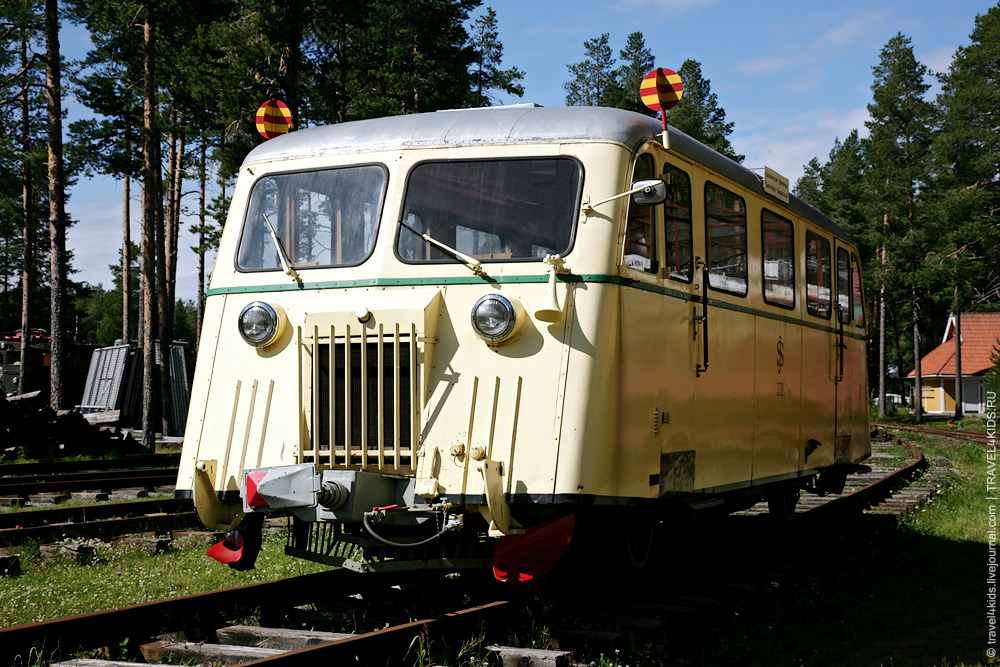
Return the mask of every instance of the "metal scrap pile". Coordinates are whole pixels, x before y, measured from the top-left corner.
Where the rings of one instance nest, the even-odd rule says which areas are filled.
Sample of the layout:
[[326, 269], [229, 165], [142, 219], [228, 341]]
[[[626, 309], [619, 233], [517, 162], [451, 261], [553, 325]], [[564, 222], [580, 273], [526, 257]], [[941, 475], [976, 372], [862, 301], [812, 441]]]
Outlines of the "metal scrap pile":
[[34, 459], [62, 458], [77, 456], [99, 457], [113, 454], [122, 456], [147, 453], [129, 432], [117, 428], [107, 429], [92, 425], [81, 413], [74, 411], [55, 411], [45, 403], [38, 391], [21, 396], [8, 398], [0, 394], [0, 459], [11, 460], [19, 458]]

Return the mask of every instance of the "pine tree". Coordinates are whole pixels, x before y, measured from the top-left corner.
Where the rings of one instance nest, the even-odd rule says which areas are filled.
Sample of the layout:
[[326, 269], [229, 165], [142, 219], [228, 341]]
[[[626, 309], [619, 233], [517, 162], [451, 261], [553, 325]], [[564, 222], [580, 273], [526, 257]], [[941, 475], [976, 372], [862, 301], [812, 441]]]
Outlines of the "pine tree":
[[703, 77], [700, 63], [688, 58], [677, 72], [683, 82], [683, 94], [679, 103], [667, 112], [667, 122], [678, 129], [731, 159], [742, 162], [745, 156], [736, 153], [728, 139], [733, 130], [734, 123], [726, 121], [726, 111], [719, 106], [716, 94], [712, 92], [710, 80]]
[[655, 68], [655, 60], [653, 55], [646, 44], [644, 36], [641, 32], [634, 32], [628, 36], [625, 48], [619, 52], [621, 65], [615, 70], [615, 76], [616, 84], [610, 101], [612, 106], [637, 112], [656, 117], [656, 112], [648, 108], [642, 101], [640, 93], [641, 84], [645, 76]]
[[566, 92], [566, 105], [571, 106], [613, 106], [614, 101], [620, 94], [615, 74], [615, 63], [609, 43], [609, 33], [603, 33], [600, 37], [584, 41], [584, 45], [586, 57], [583, 61], [567, 66], [573, 78], [562, 85]]
[[[866, 150], [869, 164], [867, 182], [874, 208], [868, 215], [881, 223], [873, 235], [880, 247], [886, 271], [884, 275], [885, 299], [892, 300], [908, 294], [913, 337], [913, 361], [915, 373], [914, 405], [916, 422], [922, 421], [921, 324], [921, 309], [924, 303], [922, 291], [930, 279], [924, 260], [928, 244], [928, 229], [925, 204], [920, 197], [922, 186], [929, 181], [928, 155], [934, 118], [934, 108], [922, 98], [930, 86], [924, 81], [928, 70], [914, 58], [910, 39], [898, 33], [881, 51], [879, 64], [874, 67], [873, 102], [867, 106], [872, 120], [865, 123], [870, 132]], [[885, 368], [884, 358], [879, 367]]]
[[825, 198], [823, 192], [825, 177], [825, 166], [819, 162], [818, 158], [814, 157], [804, 167], [804, 173], [796, 182], [792, 190], [796, 196], [820, 210], [824, 209]]
[[472, 106], [490, 106], [497, 102], [496, 98], [488, 93], [492, 90], [499, 90], [518, 97], [524, 96], [524, 89], [520, 82], [524, 77], [524, 72], [516, 67], [501, 69], [503, 54], [503, 46], [500, 40], [495, 10], [488, 7], [485, 14], [477, 18], [473, 26], [470, 44], [474, 57], [471, 73], [472, 90], [470, 94]]
[[935, 190], [938, 195], [935, 210], [942, 224], [939, 229], [944, 265], [958, 291], [954, 310], [990, 302], [1000, 302], [1000, 206], [1000, 135], [997, 131], [997, 111], [1000, 107], [1000, 78], [997, 73], [1000, 56], [1000, 6], [996, 6], [976, 18], [970, 45], [958, 49], [947, 73], [941, 75], [942, 92], [936, 106], [942, 110], [940, 130], [932, 146], [932, 155], [936, 170]]

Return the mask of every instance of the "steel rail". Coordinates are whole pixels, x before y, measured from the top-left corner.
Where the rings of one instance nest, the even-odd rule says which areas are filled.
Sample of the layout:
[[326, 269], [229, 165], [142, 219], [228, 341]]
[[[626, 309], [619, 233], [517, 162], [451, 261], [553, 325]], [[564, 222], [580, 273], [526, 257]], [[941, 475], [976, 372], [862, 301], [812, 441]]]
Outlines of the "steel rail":
[[240, 663], [246, 667], [311, 667], [318, 664], [343, 664], [337, 661], [353, 664], [401, 664], [413, 646], [415, 638], [424, 637], [431, 643], [443, 639], [468, 638], [470, 631], [501, 614], [511, 614], [513, 603], [501, 600], [431, 618], [414, 621], [315, 646], [291, 651], [271, 657]]
[[13, 664], [16, 655], [26, 661], [30, 648], [43, 649], [47, 656], [57, 651], [66, 656], [78, 650], [115, 646], [127, 639], [132, 644], [148, 643], [160, 635], [194, 627], [210, 632], [226, 625], [224, 615], [240, 608], [258, 608], [277, 605], [288, 607], [314, 602], [319, 598], [329, 599], [330, 595], [346, 596], [386, 587], [393, 584], [425, 577], [441, 577], [442, 573], [369, 573], [362, 576], [350, 570], [332, 570], [314, 574], [118, 608], [0, 629], [0, 665]]
[[189, 511], [194, 507], [191, 499], [168, 498], [114, 503], [106, 503], [46, 509], [38, 509], [4, 512], [0, 512], [0, 528], [27, 527], [49, 525], [58, 523], [79, 522], [161, 513], [179, 513]]
[[162, 468], [158, 469], [132, 470], [116, 472], [86, 473], [48, 476], [31, 480], [7, 480], [0, 484], [0, 496], [24, 496], [37, 493], [54, 493], [62, 491], [80, 491], [138, 487], [142, 488], [175, 484], [177, 474], [177, 468]]
[[915, 445], [897, 437], [897, 442], [907, 448], [915, 460], [911, 463], [858, 490], [825, 503], [796, 516], [793, 521], [813, 520], [840, 512], [847, 512], [859, 510], [879, 503], [904, 481], [911, 479], [927, 465], [922, 453]]
[[152, 468], [175, 467], [179, 464], [180, 454], [156, 454], [109, 459], [67, 461], [53, 460], [34, 463], [10, 464], [0, 464], [0, 480], [7, 480], [5, 478], [29, 475], [45, 475], [61, 473], [92, 472], [115, 470], [127, 470], [143, 468]]
[[201, 524], [196, 511], [191, 511], [177, 513], [120, 517], [74, 523], [61, 523], [24, 527], [0, 528], [0, 546], [20, 545], [32, 541], [47, 543], [67, 538], [98, 539], [107, 541], [120, 536], [144, 532], [167, 533], [171, 531], [199, 527]]

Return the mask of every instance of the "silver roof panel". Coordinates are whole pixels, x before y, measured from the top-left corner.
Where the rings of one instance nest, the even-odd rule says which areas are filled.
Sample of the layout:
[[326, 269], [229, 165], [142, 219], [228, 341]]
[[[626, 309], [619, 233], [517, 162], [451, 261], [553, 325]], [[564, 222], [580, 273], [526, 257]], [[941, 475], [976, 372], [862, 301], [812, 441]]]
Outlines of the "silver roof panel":
[[[663, 131], [660, 121], [638, 113], [606, 107], [541, 107], [529, 105], [516, 105], [509, 107], [453, 110], [429, 113], [384, 117], [302, 129], [267, 141], [254, 148], [244, 160], [244, 165], [260, 162], [411, 148], [522, 143], [586, 142], [611, 142], [633, 149], [644, 141], [656, 138]], [[786, 205], [764, 191], [759, 177], [745, 167], [671, 127], [670, 146], [673, 151], [780, 205]], [[847, 233], [819, 211], [792, 195], [787, 205], [792, 211], [840, 237], [850, 239]]]

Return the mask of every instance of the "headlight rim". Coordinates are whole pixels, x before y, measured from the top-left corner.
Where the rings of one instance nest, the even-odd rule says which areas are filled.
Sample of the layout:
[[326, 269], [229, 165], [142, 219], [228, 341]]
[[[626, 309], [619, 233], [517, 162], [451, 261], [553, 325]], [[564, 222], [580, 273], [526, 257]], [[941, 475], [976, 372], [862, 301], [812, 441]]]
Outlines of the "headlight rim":
[[[493, 293], [484, 295], [477, 300], [471, 310], [470, 318], [473, 329], [477, 336], [489, 345], [498, 345], [511, 339], [519, 330], [522, 319], [517, 302], [501, 294]], [[487, 300], [494, 300], [501, 304], [507, 312], [507, 324], [501, 332], [495, 335], [486, 333], [477, 325], [476, 318], [479, 307]]]
[[[256, 348], [264, 348], [274, 343], [279, 337], [282, 330], [282, 318], [277, 308], [264, 301], [253, 301], [245, 306], [241, 311], [237, 323], [237, 327], [241, 337], [246, 343]], [[244, 316], [253, 308], [260, 308], [266, 311], [272, 321], [271, 331], [267, 338], [259, 341], [248, 337], [244, 330]]]

